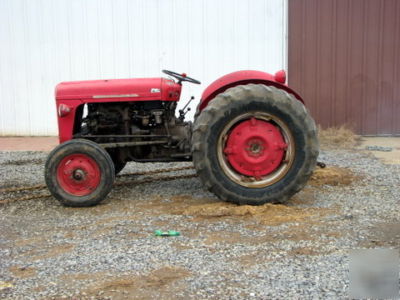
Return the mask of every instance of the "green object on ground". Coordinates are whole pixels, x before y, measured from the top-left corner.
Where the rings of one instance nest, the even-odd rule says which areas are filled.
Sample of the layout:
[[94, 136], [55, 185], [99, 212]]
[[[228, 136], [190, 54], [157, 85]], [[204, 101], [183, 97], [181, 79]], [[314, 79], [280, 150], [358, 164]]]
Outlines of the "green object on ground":
[[155, 236], [179, 236], [180, 234], [180, 232], [172, 230], [165, 231], [159, 230], [155, 230], [154, 232]]

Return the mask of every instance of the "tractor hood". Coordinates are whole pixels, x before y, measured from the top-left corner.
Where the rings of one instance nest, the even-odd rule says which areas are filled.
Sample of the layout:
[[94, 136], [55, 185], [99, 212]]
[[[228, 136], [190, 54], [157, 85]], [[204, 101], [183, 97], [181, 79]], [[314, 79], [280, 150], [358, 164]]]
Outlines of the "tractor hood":
[[132, 101], [156, 100], [175, 101], [179, 99], [181, 88], [182, 87], [172, 80], [164, 78], [136, 78], [134, 79], [93, 80], [85, 81], [62, 82], [56, 86], [55, 95], [57, 100], [85, 100], [89, 102]]

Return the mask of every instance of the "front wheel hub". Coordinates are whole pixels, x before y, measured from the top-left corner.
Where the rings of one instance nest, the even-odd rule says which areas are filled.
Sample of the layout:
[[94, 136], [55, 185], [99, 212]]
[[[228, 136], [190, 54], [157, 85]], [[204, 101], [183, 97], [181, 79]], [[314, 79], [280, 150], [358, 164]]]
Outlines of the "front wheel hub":
[[254, 177], [258, 179], [271, 173], [279, 167], [285, 154], [285, 151], [288, 147], [278, 127], [267, 121], [258, 119], [252, 118], [242, 122], [235, 126], [228, 136], [224, 152], [231, 166], [239, 173], [243, 175]]
[[84, 154], [71, 154], [62, 159], [57, 168], [57, 178], [58, 182], [64, 191], [74, 196], [85, 196], [90, 194], [99, 186], [101, 178], [101, 172], [99, 166], [95, 160], [89, 156]]
[[85, 180], [85, 172], [83, 170], [79, 169], [78, 169], [74, 171], [73, 172], [73, 179], [75, 179], [77, 181]]

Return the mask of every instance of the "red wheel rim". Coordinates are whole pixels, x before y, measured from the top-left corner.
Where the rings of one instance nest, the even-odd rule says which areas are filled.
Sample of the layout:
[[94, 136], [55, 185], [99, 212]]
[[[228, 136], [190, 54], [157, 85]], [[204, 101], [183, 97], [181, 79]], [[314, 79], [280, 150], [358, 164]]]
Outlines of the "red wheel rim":
[[231, 167], [237, 172], [246, 176], [252, 176], [258, 180], [262, 177], [272, 173], [280, 166], [287, 147], [283, 136], [278, 127], [267, 121], [258, 119], [253, 117], [236, 125], [228, 135], [224, 152]]
[[100, 168], [95, 160], [87, 155], [77, 153], [79, 154], [72, 154], [67, 156], [62, 159], [57, 168], [57, 179], [59, 184], [64, 191], [75, 196], [86, 196], [95, 191], [99, 184], [100, 184], [101, 176]]

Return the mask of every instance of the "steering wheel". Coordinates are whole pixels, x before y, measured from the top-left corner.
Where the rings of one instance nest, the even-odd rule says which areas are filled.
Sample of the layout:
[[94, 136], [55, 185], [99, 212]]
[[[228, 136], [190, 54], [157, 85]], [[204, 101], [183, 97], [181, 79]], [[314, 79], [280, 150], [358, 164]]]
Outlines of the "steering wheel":
[[196, 84], [201, 84], [201, 82], [197, 80], [187, 76], [186, 73], [184, 73], [180, 74], [172, 71], [166, 70], [162, 70], [162, 72], [177, 79], [178, 80], [178, 84], [181, 84], [182, 81], [185, 81]]

